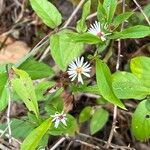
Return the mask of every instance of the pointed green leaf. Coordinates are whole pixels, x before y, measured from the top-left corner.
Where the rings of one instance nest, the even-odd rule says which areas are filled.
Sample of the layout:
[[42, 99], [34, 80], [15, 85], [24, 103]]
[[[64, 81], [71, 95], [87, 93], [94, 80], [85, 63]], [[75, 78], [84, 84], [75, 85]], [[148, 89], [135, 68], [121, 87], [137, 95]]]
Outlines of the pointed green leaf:
[[31, 132], [23, 142], [21, 146], [21, 150], [35, 150], [42, 138], [46, 133], [50, 127], [51, 125], [51, 121], [52, 123], [51, 119], [48, 119], [46, 120], [38, 127]]
[[111, 23], [115, 13], [117, 5], [117, 0], [104, 0], [103, 6], [106, 11], [107, 15], [107, 21], [109, 25]]
[[87, 17], [90, 13], [91, 0], [89, 0], [84, 4], [83, 8], [82, 17], [81, 18], [77, 23], [77, 27], [76, 27], [78, 32], [82, 32], [80, 33], [86, 32], [87, 29], [86, 22], [85, 22]]
[[72, 32], [73, 33], [69, 33], [68, 36], [72, 41], [77, 42], [85, 43], [90, 44], [97, 44], [102, 42], [100, 38], [97, 36], [93, 35], [89, 33], [86, 33], [80, 34]]
[[121, 32], [114, 32], [114, 34], [110, 36], [108, 36], [112, 39], [121, 39], [136, 38], [142, 38], [147, 36], [150, 35], [150, 27], [148, 26], [139, 25], [131, 27], [125, 29]]
[[121, 14], [117, 16], [116, 16], [112, 24], [113, 24], [116, 29], [119, 25], [130, 17], [131, 17], [132, 14], [133, 16], [133, 12], [126, 12]]
[[98, 59], [96, 61], [96, 77], [97, 83], [99, 90], [100, 94], [107, 100], [112, 103], [124, 109], [125, 109], [125, 107], [123, 103], [117, 98], [113, 91], [112, 84], [111, 73], [109, 68], [108, 67], [102, 60]]
[[12, 84], [13, 88], [21, 99], [22, 99], [26, 106], [29, 110], [34, 112], [38, 118], [39, 114], [39, 112], [37, 100], [35, 93], [35, 92], [32, 81], [28, 74], [25, 71], [14, 68], [15, 74], [19, 76], [19, 79], [18, 77], [13, 79], [12, 82]]

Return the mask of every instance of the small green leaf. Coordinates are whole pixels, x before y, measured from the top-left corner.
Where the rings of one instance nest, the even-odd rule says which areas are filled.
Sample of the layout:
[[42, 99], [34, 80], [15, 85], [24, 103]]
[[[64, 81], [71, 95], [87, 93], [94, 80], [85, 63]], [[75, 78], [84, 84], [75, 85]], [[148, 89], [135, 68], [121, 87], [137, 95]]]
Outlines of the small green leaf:
[[138, 56], [140, 57], [136, 57], [131, 60], [130, 65], [131, 70], [134, 75], [136, 75], [145, 86], [150, 89], [150, 58], [148, 57], [142, 56]]
[[79, 116], [79, 122], [81, 123], [86, 121], [91, 117], [92, 113], [92, 107], [88, 106], [84, 108], [81, 112]]
[[122, 22], [123, 22], [129, 18], [129, 17], [133, 15], [133, 12], [126, 12], [121, 14], [116, 17], [115, 18], [112, 24], [113, 24], [116, 29]]
[[97, 15], [98, 21], [102, 24], [106, 24], [107, 16], [106, 10], [104, 9], [103, 5], [99, 2], [97, 10]]
[[3, 88], [3, 90], [0, 96], [0, 112], [4, 110], [6, 107], [8, 103], [8, 90], [6, 86]]
[[120, 99], [142, 99], [146, 97], [150, 92], [150, 89], [146, 88], [134, 74], [128, 72], [122, 71], [122, 73], [121, 71], [114, 73], [112, 76], [113, 82], [112, 84], [115, 95]]
[[42, 82], [41, 82], [35, 86], [35, 92], [38, 100], [45, 100], [45, 96], [48, 94], [50, 93], [46, 90], [50, 90], [52, 87], [53, 86], [55, 85], [55, 82], [49, 81], [44, 81]]
[[42, 124], [31, 132], [23, 142], [21, 146], [21, 150], [35, 150], [42, 138], [46, 133], [50, 127], [51, 125], [51, 118], [46, 120], [45, 120]]
[[150, 110], [147, 109], [147, 101], [149, 100], [145, 100], [140, 103], [139, 104], [134, 113], [132, 117], [132, 123], [131, 128], [133, 133], [136, 138], [137, 139], [141, 141], [148, 140], [146, 139], [150, 138], [150, 129], [149, 131], [150, 127]]
[[91, 0], [89, 0], [84, 4], [83, 8], [82, 17], [81, 18], [77, 23], [77, 27], [76, 27], [78, 32], [82, 32], [80, 33], [85, 32], [86, 32], [87, 28], [86, 23], [85, 22], [87, 17], [90, 13]]
[[97, 112], [94, 113], [90, 123], [90, 128], [91, 134], [94, 134], [103, 128], [107, 121], [109, 116], [108, 112], [102, 108], [99, 109], [95, 111]]
[[59, 95], [59, 97], [56, 97], [53, 99], [48, 103], [47, 104], [45, 108], [46, 110], [49, 114], [50, 115], [52, 115], [56, 113], [57, 112], [61, 113], [64, 109], [64, 102], [63, 97], [62, 99]]
[[109, 38], [114, 39], [120, 39], [135, 38], [142, 38], [147, 36], [150, 35], [150, 27], [148, 26], [139, 25], [131, 27], [130, 27], [126, 29], [125, 29], [121, 32], [114, 32], [114, 34], [110, 36], [109, 37]]
[[8, 93], [7, 84], [6, 86], [7, 82], [7, 78], [8, 78], [6, 73], [0, 73], [0, 111], [1, 111], [6, 108], [8, 101]]
[[66, 122], [67, 126], [64, 126], [61, 122], [58, 127], [59, 128], [55, 128], [54, 126], [54, 122], [52, 125], [50, 129], [50, 132], [48, 132], [52, 135], [56, 135], [54, 136], [58, 135], [56, 136], [60, 135], [69, 134], [70, 136], [74, 136], [76, 134], [74, 133], [78, 131], [78, 126], [75, 118], [69, 114], [67, 114], [66, 117], [67, 118]]
[[124, 109], [125, 109], [125, 107], [123, 103], [117, 98], [113, 91], [112, 84], [111, 73], [109, 68], [108, 67], [102, 60], [98, 59], [96, 61], [96, 77], [97, 83], [99, 90], [100, 94], [107, 100], [112, 103]]
[[113, 17], [114, 16], [117, 5], [117, 0], [104, 0], [103, 6], [107, 14], [107, 22], [109, 25], [112, 21]]
[[0, 73], [0, 97], [6, 84], [8, 78], [6, 73]]
[[22, 99], [26, 106], [29, 110], [34, 112], [36, 115], [38, 119], [39, 113], [39, 112], [37, 100], [35, 93], [35, 92], [32, 81], [28, 74], [25, 71], [14, 68], [15, 74], [19, 76], [19, 79], [18, 77], [13, 79], [12, 82], [13, 89], [15, 90], [18, 96]]
[[85, 43], [90, 44], [97, 44], [102, 42], [100, 38], [97, 36], [93, 35], [89, 33], [85, 33], [81, 34], [75, 33], [71, 32], [73, 33], [69, 33], [68, 36], [72, 41], [77, 42]]
[[42, 20], [46, 25], [53, 29], [54, 28], [55, 28], [61, 24], [62, 18], [61, 14], [59, 12], [55, 6], [47, 0], [30, 0], [31, 5], [33, 9]]
[[50, 37], [50, 47], [52, 56], [56, 63], [59, 67], [61, 70], [65, 71], [69, 63], [73, 60], [80, 55], [83, 50], [83, 44], [81, 43], [77, 43], [72, 40], [69, 38], [68, 38], [67, 34], [72, 32], [69, 30], [65, 30], [60, 32], [56, 34], [55, 34]]
[[41, 62], [36, 61], [34, 60], [30, 60], [30, 59], [24, 62], [24, 63], [19, 66], [19, 70], [20, 69], [25, 71], [30, 75], [31, 79], [36, 80], [34, 79], [39, 79], [43, 78], [50, 77], [55, 74], [54, 73], [54, 72], [48, 65]]

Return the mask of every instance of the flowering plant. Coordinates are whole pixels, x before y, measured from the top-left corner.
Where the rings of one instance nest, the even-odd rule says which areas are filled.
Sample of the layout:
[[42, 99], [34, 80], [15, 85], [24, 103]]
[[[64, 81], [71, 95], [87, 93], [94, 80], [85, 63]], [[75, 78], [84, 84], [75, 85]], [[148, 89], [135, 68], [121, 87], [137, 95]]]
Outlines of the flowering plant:
[[[110, 113], [113, 105], [113, 123], [110, 135], [107, 142], [107, 148], [110, 148], [114, 130], [116, 129], [117, 113], [119, 110], [125, 112], [130, 109], [128, 104], [125, 100], [141, 100], [138, 105], [132, 116], [131, 125], [131, 132], [137, 139], [142, 141], [150, 138], [149, 102], [150, 86], [150, 71], [149, 66], [150, 62], [150, 58], [144, 56], [134, 57], [127, 62], [127, 66], [122, 67], [123, 51], [126, 51], [121, 46], [121, 40], [143, 38], [150, 35], [150, 27], [145, 25], [134, 25], [126, 21], [134, 16], [133, 12], [124, 12], [120, 14], [116, 12], [116, 8], [120, 7], [117, 0], [104, 0], [103, 5], [98, 1], [94, 20], [91, 16], [91, 6], [95, 5], [91, 0], [81, 1], [73, 14], [83, 5], [81, 17], [76, 24], [76, 28], [68, 26], [71, 22], [73, 16], [66, 22], [62, 23], [62, 15], [54, 5], [47, 0], [30, 0], [32, 8], [45, 25], [53, 30], [20, 61], [14, 65], [7, 65], [6, 69], [2, 70], [0, 74], [0, 111], [2, 111], [10, 104], [11, 96], [15, 99], [21, 99], [29, 111], [25, 121], [31, 131], [27, 134], [21, 146], [21, 150], [33, 150], [39, 147], [41, 139], [45, 139], [46, 142], [42, 143], [42, 148], [48, 144], [49, 135], [71, 137], [79, 134], [80, 125], [86, 121], [90, 123], [90, 134], [94, 134], [101, 130], [108, 123]], [[74, 101], [76, 102], [76, 97], [83, 94], [90, 96], [97, 100], [95, 104], [87, 105], [83, 108], [78, 117], [76, 120], [75, 115], [69, 113], [73, 108]], [[32, 56], [41, 50], [41, 47], [49, 42], [48, 47], [51, 55], [56, 65], [53, 67], [39, 61], [33, 59]], [[109, 65], [113, 68], [111, 71]], [[119, 69], [124, 70], [119, 72]]]

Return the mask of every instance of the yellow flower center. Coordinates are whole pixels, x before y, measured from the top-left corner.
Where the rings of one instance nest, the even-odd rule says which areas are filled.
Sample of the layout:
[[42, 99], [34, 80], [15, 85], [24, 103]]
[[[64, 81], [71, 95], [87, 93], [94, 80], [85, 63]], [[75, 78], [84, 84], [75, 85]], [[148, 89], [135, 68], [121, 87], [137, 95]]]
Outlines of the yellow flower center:
[[81, 74], [82, 70], [82, 67], [78, 67], [76, 70], [77, 74]]

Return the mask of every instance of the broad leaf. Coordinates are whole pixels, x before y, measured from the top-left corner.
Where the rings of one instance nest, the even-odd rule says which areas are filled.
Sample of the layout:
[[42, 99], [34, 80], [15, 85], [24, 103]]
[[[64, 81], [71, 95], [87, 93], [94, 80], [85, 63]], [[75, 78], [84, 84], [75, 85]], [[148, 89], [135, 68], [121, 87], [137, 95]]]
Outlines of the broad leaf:
[[136, 75], [141, 81], [144, 85], [150, 89], [150, 58], [148, 57], [142, 56], [138, 56], [140, 57], [133, 58], [130, 63], [130, 66], [132, 73]]
[[29, 110], [34, 112], [36, 115], [38, 119], [39, 113], [39, 112], [37, 100], [35, 93], [35, 92], [32, 81], [28, 74], [25, 71], [14, 68], [15, 74], [19, 76], [19, 79], [18, 77], [13, 79], [12, 82], [13, 89], [15, 90], [18, 96], [22, 99], [26, 106]]
[[[21, 140], [24, 140], [29, 133], [34, 129], [32, 125], [32, 124], [27, 121], [26, 121], [19, 119], [12, 119], [11, 122], [10, 127], [11, 125], [12, 136]], [[7, 127], [8, 126], [7, 123], [3, 123], [5, 124], [0, 124], [0, 128], [1, 130], [5, 130]]]
[[51, 77], [54, 73], [54, 71], [46, 64], [33, 60], [30, 60], [30, 59], [24, 62], [24, 63], [19, 66], [19, 69], [26, 71], [30, 76], [33, 80], [38, 79], [49, 77]]
[[148, 139], [149, 137], [150, 139], [150, 129], [149, 131], [150, 127], [150, 111], [147, 107], [147, 104], [149, 100], [145, 100], [140, 103], [139, 104], [134, 113], [132, 117], [132, 126], [131, 124], [132, 131], [134, 135], [136, 138], [137, 139], [143, 141]]
[[90, 123], [90, 128], [91, 134], [94, 134], [103, 128], [106, 123], [108, 119], [109, 114], [108, 113], [107, 111], [102, 108], [101, 108], [97, 110], [96, 111], [93, 115]]
[[79, 122], [81, 123], [86, 121], [91, 117], [92, 113], [92, 107], [88, 106], [84, 108], [81, 112], [79, 116]]
[[65, 30], [60, 32], [56, 34], [55, 34], [50, 37], [50, 44], [51, 52], [52, 56], [56, 63], [59, 67], [61, 70], [65, 71], [69, 63], [73, 60], [80, 55], [83, 50], [83, 44], [81, 43], [77, 43], [72, 40], [69, 38], [68, 38], [67, 34], [72, 32], [68, 30]]
[[113, 82], [112, 84], [114, 92], [117, 97], [121, 99], [142, 99], [146, 97], [150, 92], [150, 89], [146, 88], [134, 74], [126, 72], [117, 72], [113, 74], [112, 79], [113, 77]]
[[112, 84], [111, 73], [109, 68], [108, 67], [102, 60], [98, 59], [96, 61], [96, 77], [97, 83], [99, 90], [100, 94], [107, 100], [112, 103], [124, 109], [125, 109], [125, 107], [123, 103], [117, 98], [113, 91]]
[[21, 150], [35, 150], [42, 138], [46, 133], [50, 127], [51, 125], [51, 121], [52, 123], [51, 119], [48, 119], [45, 121], [38, 127], [31, 132], [23, 142], [21, 146]]
[[55, 28], [61, 24], [62, 19], [61, 15], [55, 6], [47, 0], [30, 0], [31, 5], [33, 9], [42, 20], [45, 24], [51, 28]]
[[114, 39], [120, 39], [135, 38], [142, 38], [147, 36], [150, 35], [150, 27], [141, 25], [137, 25], [137, 26], [130, 27], [126, 29], [125, 29], [121, 32], [114, 32], [114, 34], [110, 36], [109, 37], [109, 38]]

